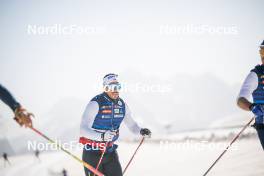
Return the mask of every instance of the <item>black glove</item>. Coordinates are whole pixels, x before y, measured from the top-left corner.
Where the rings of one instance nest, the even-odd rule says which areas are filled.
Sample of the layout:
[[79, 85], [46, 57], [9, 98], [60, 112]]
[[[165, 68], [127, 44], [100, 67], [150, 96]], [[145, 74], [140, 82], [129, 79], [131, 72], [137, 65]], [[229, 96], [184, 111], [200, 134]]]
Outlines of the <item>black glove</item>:
[[151, 131], [150, 130], [146, 128], [142, 128], [140, 131], [140, 133], [142, 136], [146, 136], [151, 137]]

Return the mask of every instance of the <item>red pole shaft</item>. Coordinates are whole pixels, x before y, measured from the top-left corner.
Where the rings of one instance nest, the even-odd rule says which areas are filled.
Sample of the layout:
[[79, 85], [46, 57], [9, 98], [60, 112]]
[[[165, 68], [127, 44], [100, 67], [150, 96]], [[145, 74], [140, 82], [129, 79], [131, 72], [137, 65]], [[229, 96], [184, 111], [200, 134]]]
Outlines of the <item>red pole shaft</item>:
[[108, 144], [108, 141], [107, 143], [106, 141], [105, 146], [100, 158], [96, 167], [96, 170], [98, 170], [103, 158], [107, 148]]
[[222, 157], [227, 151], [231, 146], [239, 137], [244, 131], [251, 123], [254, 119], [254, 117], [250, 119], [250, 120], [241, 130], [234, 138], [226, 148], [214, 162], [209, 168], [203, 175], [204, 176], [206, 176], [215, 165]]
[[97, 171], [94, 167], [90, 165], [86, 162], [82, 160], [65, 149], [54, 141], [42, 133], [38, 130], [33, 127], [28, 127], [31, 129], [39, 135], [41, 136], [50, 142], [56, 144], [58, 148], [59, 148], [66, 153], [79, 162], [83, 164], [83, 166], [87, 168], [88, 170], [92, 171], [95, 175], [100, 176], [104, 176], [101, 172]]
[[143, 137], [140, 142], [140, 143], [132, 156], [125, 168], [123, 172], [123, 176], [125, 173], [132, 161], [138, 151], [140, 147], [143, 143], [145, 139], [145, 137]]

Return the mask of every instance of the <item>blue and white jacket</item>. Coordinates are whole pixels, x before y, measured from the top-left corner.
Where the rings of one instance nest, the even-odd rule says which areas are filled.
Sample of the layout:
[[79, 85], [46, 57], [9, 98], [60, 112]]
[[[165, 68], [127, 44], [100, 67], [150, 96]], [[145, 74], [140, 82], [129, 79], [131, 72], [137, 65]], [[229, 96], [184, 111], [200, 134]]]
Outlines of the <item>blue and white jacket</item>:
[[[101, 134], [107, 130], [118, 131], [120, 126], [123, 121], [130, 130], [135, 134], [140, 134], [140, 129], [141, 129], [131, 116], [130, 110], [126, 103], [120, 98], [116, 100], [112, 100], [105, 92], [94, 97], [88, 104], [83, 115], [81, 123], [81, 136], [95, 141], [102, 141]], [[117, 135], [113, 140], [113, 142], [117, 140], [119, 136]]]
[[[253, 69], [251, 71], [246, 78], [241, 88], [238, 98], [243, 97], [250, 101], [252, 97], [254, 103], [264, 105], [264, 65], [258, 65]], [[262, 116], [258, 116], [260, 117], [256, 117], [256, 123], [259, 124], [264, 124], [264, 117]]]

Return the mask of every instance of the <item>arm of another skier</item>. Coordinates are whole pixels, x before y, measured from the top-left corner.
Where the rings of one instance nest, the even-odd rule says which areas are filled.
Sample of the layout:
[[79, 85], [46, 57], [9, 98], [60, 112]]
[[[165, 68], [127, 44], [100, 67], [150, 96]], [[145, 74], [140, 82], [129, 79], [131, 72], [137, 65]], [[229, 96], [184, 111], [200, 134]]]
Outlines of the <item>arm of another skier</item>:
[[14, 113], [16, 109], [16, 108], [20, 107], [20, 105], [11, 94], [7, 89], [0, 84], [0, 99], [7, 105], [11, 108]]
[[28, 127], [32, 126], [32, 122], [31, 117], [32, 116], [34, 115], [32, 113], [28, 113], [25, 109], [24, 110], [21, 106], [7, 89], [0, 84], [0, 98], [4, 103], [10, 107], [15, 114], [15, 119], [20, 126], [24, 126]]
[[145, 128], [140, 128], [133, 118], [132, 117], [131, 112], [127, 104], [125, 104], [126, 106], [126, 112], [124, 120], [124, 122], [129, 129], [131, 131], [135, 134], [141, 134], [143, 136], [149, 136], [150, 138], [151, 132], [149, 129]]
[[242, 109], [248, 111], [250, 111], [250, 107], [252, 104], [249, 100], [254, 90], [256, 90], [256, 89], [258, 85], [258, 78], [256, 73], [254, 72], [250, 72], [246, 78], [241, 88], [237, 101], [237, 105]]
[[250, 97], [255, 90], [257, 89], [258, 85], [258, 77], [256, 73], [251, 71], [245, 80], [241, 88], [237, 101], [237, 105], [242, 109], [248, 111], [252, 111], [256, 116], [260, 116], [264, 115], [264, 110], [262, 106], [263, 105], [255, 104], [249, 101]]

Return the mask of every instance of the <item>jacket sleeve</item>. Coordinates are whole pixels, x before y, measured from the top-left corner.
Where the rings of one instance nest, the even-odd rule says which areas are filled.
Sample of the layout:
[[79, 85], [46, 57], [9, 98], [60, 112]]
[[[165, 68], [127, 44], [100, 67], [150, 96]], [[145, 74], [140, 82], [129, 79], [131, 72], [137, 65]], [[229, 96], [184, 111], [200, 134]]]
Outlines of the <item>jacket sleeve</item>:
[[16, 108], [20, 106], [20, 105], [8, 90], [0, 84], [0, 99], [7, 105], [11, 108], [13, 112], [14, 112]]
[[250, 72], [246, 78], [241, 88], [239, 93], [238, 98], [241, 98], [242, 97], [247, 99], [248, 101], [251, 97], [253, 92], [257, 89], [258, 85], [258, 77], [256, 73], [254, 72]]
[[92, 127], [94, 121], [99, 109], [99, 106], [97, 102], [95, 101], [90, 101], [86, 107], [86, 108], [84, 112], [82, 117], [80, 131], [81, 137], [85, 137], [89, 139], [97, 141], [101, 141], [101, 133], [94, 130]]
[[129, 130], [135, 134], [140, 134], [140, 131], [141, 129], [132, 117], [131, 112], [127, 104], [125, 104], [126, 111], [124, 119], [124, 122], [129, 129]]

